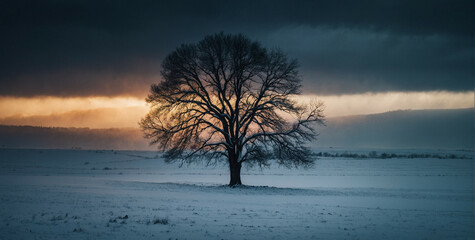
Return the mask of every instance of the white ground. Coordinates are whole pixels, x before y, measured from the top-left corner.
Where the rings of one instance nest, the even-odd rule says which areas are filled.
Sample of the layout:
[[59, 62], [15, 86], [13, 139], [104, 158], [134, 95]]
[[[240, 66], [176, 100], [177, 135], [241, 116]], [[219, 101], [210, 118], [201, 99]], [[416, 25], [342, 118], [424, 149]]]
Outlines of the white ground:
[[244, 187], [231, 189], [224, 186], [229, 180], [225, 166], [208, 167], [193, 165], [180, 168], [175, 164], [166, 164], [152, 152], [49, 150], [16, 150], [0, 149], [0, 239], [357, 239], [474, 239], [473, 159], [352, 159], [320, 158], [313, 169], [287, 169], [275, 167], [261, 171], [254, 169], [243, 169], [243, 183], [251, 185], [268, 187]]

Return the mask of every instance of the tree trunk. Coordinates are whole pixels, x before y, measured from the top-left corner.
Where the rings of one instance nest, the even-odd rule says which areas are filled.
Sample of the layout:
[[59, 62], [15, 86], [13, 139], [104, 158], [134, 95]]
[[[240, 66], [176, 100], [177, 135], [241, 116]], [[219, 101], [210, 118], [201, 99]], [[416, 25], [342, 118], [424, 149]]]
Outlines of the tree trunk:
[[240, 185], [242, 184], [240, 175], [241, 171], [241, 163], [236, 162], [238, 161], [233, 161], [231, 160], [229, 164], [230, 168], [230, 181], [229, 186], [234, 187], [232, 186]]

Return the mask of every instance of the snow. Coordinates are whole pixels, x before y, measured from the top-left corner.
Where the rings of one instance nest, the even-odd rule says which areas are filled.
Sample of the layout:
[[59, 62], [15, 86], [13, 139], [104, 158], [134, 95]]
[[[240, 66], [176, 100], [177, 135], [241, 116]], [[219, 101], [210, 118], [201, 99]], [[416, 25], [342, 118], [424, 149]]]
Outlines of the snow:
[[[474, 239], [473, 159], [366, 159], [320, 158], [314, 167], [309, 169], [287, 169], [274, 166], [268, 169], [243, 169], [243, 183], [253, 185], [234, 188], [224, 186], [229, 180], [227, 167], [219, 165], [208, 167], [199, 164], [180, 167], [176, 164], [165, 164], [156, 152], [115, 151], [0, 149], [0, 239]], [[396, 152], [427, 152], [420, 150], [392, 150]], [[451, 151], [455, 154], [472, 156], [466, 151]]]

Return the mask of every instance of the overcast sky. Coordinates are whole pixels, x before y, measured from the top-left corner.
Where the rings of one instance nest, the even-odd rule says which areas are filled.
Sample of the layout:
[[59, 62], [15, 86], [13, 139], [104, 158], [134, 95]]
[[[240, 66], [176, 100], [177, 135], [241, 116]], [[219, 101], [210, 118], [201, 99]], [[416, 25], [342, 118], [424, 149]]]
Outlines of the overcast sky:
[[207, 35], [222, 31], [226, 33], [243, 33], [267, 47], [279, 47], [291, 57], [299, 59], [305, 94], [329, 95], [395, 91], [474, 91], [473, 69], [474, 63], [473, 1], [308, 1], [128, 1], [15, 1], [0, 2], [0, 96], [57, 96], [61, 97], [84, 96], [112, 96], [129, 95], [143, 98], [146, 94], [150, 84], [159, 80], [160, 62], [169, 53], [182, 43], [195, 43]]

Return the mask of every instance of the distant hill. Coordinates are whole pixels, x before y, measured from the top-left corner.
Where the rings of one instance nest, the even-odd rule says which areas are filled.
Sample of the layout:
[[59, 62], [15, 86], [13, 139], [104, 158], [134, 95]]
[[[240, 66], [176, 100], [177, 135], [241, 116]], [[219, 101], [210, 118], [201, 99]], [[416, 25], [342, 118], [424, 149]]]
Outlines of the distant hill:
[[127, 150], [152, 150], [156, 148], [148, 145], [147, 140], [142, 137], [142, 133], [139, 129], [131, 128], [92, 129], [86, 128], [71, 128], [49, 127], [19, 126], [8, 126], [0, 125], [0, 147], [5, 148], [36, 148], [69, 149], [73, 148], [86, 149], [104, 149]]
[[319, 129], [320, 135], [315, 145], [320, 147], [367, 148], [439, 148], [462, 149], [474, 149], [474, 108], [468, 109], [432, 110], [406, 110], [396, 111], [378, 114], [341, 117], [331, 118], [327, 119], [327, 126]]
[[[318, 139], [313, 145], [319, 147], [366, 148], [433, 148], [456, 149], [474, 149], [474, 108], [469, 109], [439, 110], [417, 110], [397, 111], [378, 114], [328, 118], [326, 127], [319, 128], [320, 135]], [[143, 138], [140, 130], [133, 128], [120, 128], [104, 129], [41, 127], [25, 126], [10, 126], [0, 125], [0, 147], [7, 148], [58, 148], [69, 149], [73, 148], [92, 149], [141, 150], [152, 150], [157, 148], [148, 145], [148, 141]]]

